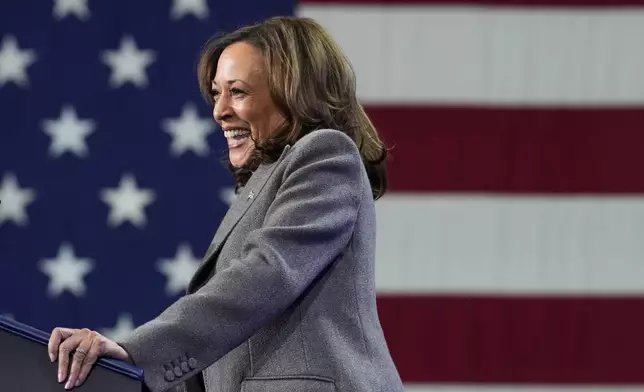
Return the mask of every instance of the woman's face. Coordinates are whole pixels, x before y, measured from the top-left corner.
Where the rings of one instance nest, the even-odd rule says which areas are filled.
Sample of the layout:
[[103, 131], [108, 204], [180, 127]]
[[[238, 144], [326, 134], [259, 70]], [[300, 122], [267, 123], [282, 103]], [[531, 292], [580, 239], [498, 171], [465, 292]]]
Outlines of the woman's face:
[[284, 118], [271, 98], [261, 52], [253, 46], [244, 42], [238, 42], [227, 47], [222, 53], [218, 62], [215, 76], [212, 83], [213, 97], [215, 101], [213, 112], [214, 119], [221, 127], [228, 143], [230, 163], [234, 166], [239, 168], [247, 162], [255, 146], [250, 136], [257, 140], [261, 140], [272, 134], [283, 122]]

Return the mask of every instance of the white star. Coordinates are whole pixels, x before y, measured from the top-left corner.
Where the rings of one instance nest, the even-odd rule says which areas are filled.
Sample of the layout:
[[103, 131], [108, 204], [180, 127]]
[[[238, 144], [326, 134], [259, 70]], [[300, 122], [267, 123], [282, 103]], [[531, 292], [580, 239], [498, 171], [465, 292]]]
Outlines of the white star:
[[108, 225], [115, 227], [128, 220], [135, 226], [139, 228], [143, 227], [147, 222], [146, 216], [144, 212], [144, 208], [155, 200], [156, 197], [154, 191], [147, 189], [139, 189], [137, 185], [136, 180], [131, 174], [124, 174], [120, 180], [118, 188], [103, 189], [100, 193], [101, 200], [110, 205], [110, 211], [108, 219]]
[[36, 61], [37, 57], [34, 50], [29, 49], [19, 50], [17, 39], [12, 35], [8, 35], [3, 37], [0, 47], [0, 86], [9, 81], [14, 82], [17, 86], [25, 87], [29, 85], [28, 75], [25, 69]]
[[135, 328], [135, 325], [132, 318], [130, 314], [125, 313], [119, 315], [116, 325], [112, 328], [104, 328], [98, 332], [106, 337], [114, 341], [118, 341], [123, 339], [129, 335]]
[[55, 2], [53, 13], [54, 17], [58, 20], [61, 20], [69, 14], [75, 14], [80, 20], [85, 21], [89, 18], [90, 12], [88, 7], [87, 0], [54, 0]]
[[170, 297], [180, 293], [185, 292], [192, 277], [200, 265], [201, 260], [194, 257], [189, 244], [181, 243], [178, 248], [174, 259], [160, 259], [157, 265], [157, 269], [166, 276], [166, 292]]
[[199, 118], [195, 104], [189, 103], [184, 105], [180, 118], [169, 118], [162, 121], [161, 127], [172, 136], [173, 139], [170, 150], [172, 155], [176, 157], [191, 149], [197, 156], [206, 156], [209, 152], [209, 147], [206, 139], [208, 135], [214, 131], [215, 127], [214, 121], [208, 118]]
[[59, 120], [44, 120], [43, 123], [44, 132], [49, 135], [52, 139], [49, 150], [50, 155], [57, 157], [61, 156], [66, 150], [76, 154], [79, 157], [86, 157], [88, 153], [87, 144], [86, 146], [85, 138], [94, 131], [95, 125], [94, 121], [90, 120], [79, 120], [75, 110], [71, 105], [66, 105], [62, 108]]
[[13, 173], [9, 172], [3, 176], [2, 182], [0, 185], [0, 225], [5, 221], [11, 220], [16, 224], [20, 226], [26, 226], [29, 221], [28, 216], [25, 210], [28, 205], [33, 202], [36, 196], [34, 189], [20, 188], [16, 177]]
[[105, 50], [101, 58], [111, 69], [110, 86], [117, 87], [121, 86], [127, 82], [131, 82], [136, 86], [140, 88], [147, 86], [148, 82], [147, 76], [145, 68], [155, 61], [157, 55], [151, 50], [139, 50], [132, 36], [127, 35], [122, 38], [120, 44], [120, 48], [116, 51], [111, 51]]
[[204, 19], [208, 18], [209, 11], [208, 6], [206, 0], [173, 0], [173, 6], [171, 12], [171, 18], [175, 20], [179, 19], [185, 16], [186, 14], [191, 13], [196, 17], [200, 19]]
[[60, 247], [56, 259], [44, 259], [39, 264], [40, 270], [50, 278], [48, 289], [48, 294], [54, 297], [60, 295], [63, 291], [67, 290], [79, 297], [83, 296], [87, 290], [83, 279], [93, 268], [93, 260], [86, 258], [77, 258], [74, 254], [72, 246], [67, 243], [63, 243]]
[[235, 191], [234, 187], [225, 187], [220, 190], [219, 195], [220, 200], [230, 206], [232, 204], [236, 197]]

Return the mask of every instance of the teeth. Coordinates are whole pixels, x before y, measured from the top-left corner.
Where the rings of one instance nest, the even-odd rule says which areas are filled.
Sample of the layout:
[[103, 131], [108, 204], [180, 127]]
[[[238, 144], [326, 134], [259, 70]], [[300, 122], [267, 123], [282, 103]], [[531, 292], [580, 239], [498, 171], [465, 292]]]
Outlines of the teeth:
[[232, 130], [228, 130], [224, 131], [224, 136], [227, 138], [239, 136], [250, 136], [251, 132], [249, 130], [243, 129], [236, 129]]

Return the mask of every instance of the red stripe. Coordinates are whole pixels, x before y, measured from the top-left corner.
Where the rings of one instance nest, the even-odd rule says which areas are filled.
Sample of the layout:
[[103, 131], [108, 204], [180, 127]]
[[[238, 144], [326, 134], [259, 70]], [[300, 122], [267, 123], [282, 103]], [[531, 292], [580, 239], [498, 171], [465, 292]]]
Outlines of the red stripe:
[[388, 145], [392, 147], [389, 174], [391, 190], [403, 191], [496, 192], [503, 193], [619, 193], [644, 192], [644, 109], [544, 109], [401, 107], [371, 107], [366, 109]]
[[642, 357], [644, 350], [644, 299], [506, 298], [425, 297], [380, 296], [378, 302], [381, 322], [394, 360], [404, 382], [548, 383], [569, 384], [601, 383], [620, 384], [644, 384], [644, 364]]
[[644, 5], [644, 0], [544, 0], [299, 0], [298, 4], [315, 5], [358, 5], [367, 6], [372, 5], [393, 6], [416, 5], [453, 5], [476, 6], [534, 6], [567, 7], [571, 6], [578, 7], [608, 7], [635, 6]]

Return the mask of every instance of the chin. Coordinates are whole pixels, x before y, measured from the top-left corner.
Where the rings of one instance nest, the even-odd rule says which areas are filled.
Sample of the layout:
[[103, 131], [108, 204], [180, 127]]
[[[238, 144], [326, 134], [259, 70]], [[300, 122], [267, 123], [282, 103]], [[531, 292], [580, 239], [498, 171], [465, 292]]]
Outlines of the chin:
[[250, 153], [245, 153], [247, 154], [229, 154], [229, 160], [232, 166], [236, 168], [240, 168], [244, 166], [248, 161], [250, 157]]
[[254, 145], [249, 140], [242, 144], [242, 145], [232, 148], [229, 147], [229, 160], [232, 166], [239, 168], [244, 166], [249, 160], [253, 153], [254, 149]]

